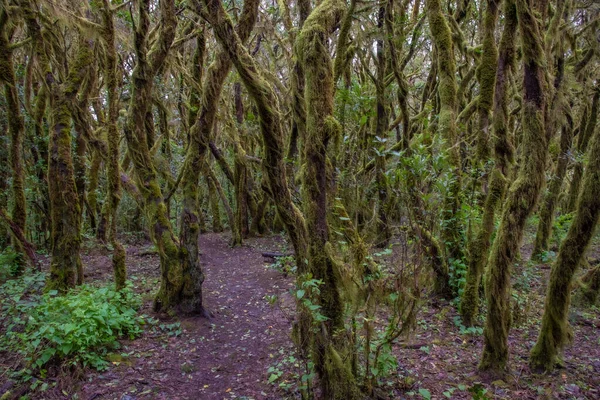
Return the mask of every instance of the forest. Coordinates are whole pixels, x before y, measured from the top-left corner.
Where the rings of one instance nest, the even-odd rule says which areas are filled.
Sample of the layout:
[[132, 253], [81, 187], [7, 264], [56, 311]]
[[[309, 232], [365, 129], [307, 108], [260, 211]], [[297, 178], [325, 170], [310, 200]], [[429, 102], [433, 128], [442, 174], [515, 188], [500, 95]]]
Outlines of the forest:
[[600, 399], [600, 99], [600, 1], [587, 0], [0, 0], [0, 400], [275, 399]]

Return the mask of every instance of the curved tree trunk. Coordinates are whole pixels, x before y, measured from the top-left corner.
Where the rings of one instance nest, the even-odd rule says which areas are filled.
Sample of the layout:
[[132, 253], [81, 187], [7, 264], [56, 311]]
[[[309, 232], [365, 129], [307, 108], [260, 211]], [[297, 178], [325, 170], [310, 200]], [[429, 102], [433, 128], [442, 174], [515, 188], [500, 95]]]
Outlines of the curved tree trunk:
[[600, 293], [600, 264], [597, 264], [588, 271], [586, 273], [581, 279], [581, 282], [583, 286], [582, 290], [582, 294], [583, 298], [587, 304], [592, 305], [596, 304], [598, 297]]
[[304, 209], [308, 234], [308, 245], [307, 258], [310, 271], [315, 278], [323, 281], [318, 298], [322, 314], [327, 318], [312, 336], [312, 356], [320, 381], [323, 397], [330, 399], [357, 399], [363, 397], [350, 366], [340, 361], [348, 355], [351, 345], [345, 332], [341, 294], [342, 287], [329, 240], [329, 228], [327, 220], [329, 186], [327, 166], [327, 149], [329, 142], [341, 134], [341, 126], [333, 116], [334, 90], [332, 63], [327, 46], [328, 35], [336, 29], [345, 9], [345, 2], [340, 0], [324, 0], [308, 17], [296, 41], [295, 48], [304, 69], [306, 79], [305, 96], [307, 113], [306, 126], [306, 137], [304, 143], [305, 171], [303, 175]]
[[547, 153], [547, 140], [544, 123], [545, 95], [545, 84], [543, 72], [543, 47], [538, 22], [527, 0], [516, 0], [516, 6], [522, 40], [524, 73], [523, 86], [524, 90], [522, 119], [523, 131], [522, 144], [523, 148], [519, 171], [515, 181], [511, 184], [502, 215], [501, 222], [489, 257], [485, 288], [488, 307], [488, 313], [484, 330], [484, 348], [479, 369], [497, 373], [504, 373], [508, 360], [508, 334], [510, 327], [510, 283], [511, 269], [520, 246], [526, 221], [533, 210], [543, 186]]
[[[600, 92], [596, 91], [593, 97], [592, 105], [590, 111], [585, 130], [579, 132], [577, 144], [577, 150], [580, 155], [586, 154], [588, 144], [592, 135], [593, 135], [597, 121], [600, 107]], [[574, 211], [576, 206], [583, 173], [583, 166], [579, 160], [575, 164], [567, 201], [567, 207], [566, 212], [570, 212]]]
[[60, 85], [53, 73], [45, 49], [46, 44], [34, 11], [35, 7], [30, 0], [21, 0], [20, 5], [34, 48], [34, 53], [43, 74], [49, 95], [52, 125], [50, 129], [48, 175], [53, 178], [48, 181], [51, 215], [51, 254], [50, 273], [46, 284], [47, 288], [63, 291], [83, 281], [83, 271], [79, 252], [80, 246], [81, 213], [79, 208], [71, 152], [71, 103], [74, 101], [91, 64], [93, 42], [79, 39], [78, 49], [65, 82]]
[[[582, 188], [578, 198], [575, 215], [566, 237], [561, 245], [556, 262], [552, 267], [540, 333], [537, 341], [531, 352], [530, 364], [533, 369], [538, 370], [551, 371], [559, 362], [559, 354], [572, 335], [569, 326], [567, 316], [570, 303], [571, 284], [575, 273], [582, 259], [595, 231], [600, 215], [600, 197], [597, 193], [600, 189], [600, 130], [593, 134], [588, 155], [588, 164], [583, 175]], [[595, 89], [600, 94], [600, 87]]]
[[132, 86], [129, 116], [125, 129], [128, 151], [136, 173], [136, 184], [143, 199], [143, 203], [151, 238], [158, 250], [161, 270], [161, 285], [154, 302], [154, 311], [174, 309], [180, 302], [183, 288], [182, 259], [183, 255], [171, 225], [150, 150], [153, 135], [150, 131], [152, 127], [147, 125], [150, 113], [149, 107], [152, 103], [152, 89], [155, 76], [163, 64], [175, 35], [176, 23], [174, 0], [161, 0], [159, 4], [161, 20], [161, 28], [158, 35], [158, 39], [152, 49], [148, 51], [149, 14], [150, 0], [140, 0], [137, 5], [139, 19], [135, 33], [135, 47], [137, 62], [132, 74]]
[[[507, 75], [513, 59], [515, 49], [514, 38], [517, 27], [517, 19], [514, 1], [506, 0], [505, 5], [505, 24], [499, 51], [495, 47], [494, 34], [498, 12], [499, 0], [488, 0], [484, 23], [484, 45], [481, 63], [477, 71], [481, 87], [479, 98], [480, 116], [480, 129], [489, 129], [489, 113], [493, 104], [494, 114], [493, 113], [494, 150], [495, 166], [492, 173], [487, 195], [484, 204], [482, 221], [476, 236], [469, 244], [469, 260], [465, 285], [460, 305], [460, 312], [465, 326], [472, 326], [479, 310], [479, 289], [485, 263], [488, 256], [491, 238], [494, 228], [494, 221], [498, 205], [503, 198], [507, 182], [505, 174], [508, 167], [512, 160], [512, 150], [507, 138], [506, 125], [506, 110], [508, 99], [507, 90]], [[479, 157], [485, 157], [488, 146], [488, 137], [479, 137]]]
[[550, 237], [553, 223], [555, 210], [566, 173], [569, 160], [569, 152], [571, 148], [572, 136], [573, 129], [571, 120], [570, 124], [565, 125], [562, 130], [560, 140], [560, 150], [556, 167], [547, 192], [544, 197], [542, 206], [539, 216], [539, 222], [536, 234], [532, 256], [533, 258], [537, 258], [544, 252], [548, 250]]

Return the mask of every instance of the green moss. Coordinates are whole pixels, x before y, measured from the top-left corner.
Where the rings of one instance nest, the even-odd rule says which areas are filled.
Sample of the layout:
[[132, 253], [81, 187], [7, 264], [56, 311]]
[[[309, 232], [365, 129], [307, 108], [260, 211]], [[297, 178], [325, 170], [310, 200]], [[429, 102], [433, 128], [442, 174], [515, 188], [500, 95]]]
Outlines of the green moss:
[[[589, 117], [584, 129], [579, 132], [577, 143], [577, 150], [579, 154], [585, 154], [590, 138], [592, 135], [596, 126], [600, 107], [600, 94], [597, 90], [594, 94], [592, 104], [589, 113]], [[576, 207], [578, 195], [583, 173], [583, 166], [580, 162], [576, 162], [574, 169], [568, 196], [567, 201], [566, 213], [572, 212]]]
[[464, 259], [462, 232], [463, 234], [462, 220], [459, 214], [461, 201], [461, 160], [456, 127], [457, 88], [456, 83], [456, 68], [454, 58], [454, 51], [451, 31], [447, 21], [442, 12], [440, 0], [426, 0], [427, 12], [432, 38], [435, 45], [437, 57], [437, 71], [439, 79], [438, 91], [440, 102], [440, 109], [438, 115], [438, 125], [437, 129], [447, 143], [449, 160], [452, 170], [452, 181], [445, 198], [442, 210], [442, 235], [446, 248], [446, 257], [456, 260]]
[[482, 49], [482, 54], [476, 72], [480, 87], [478, 99], [478, 104], [480, 116], [478, 140], [478, 154], [479, 160], [485, 161], [488, 155], [488, 129], [490, 114], [493, 105], [497, 66], [498, 62], [498, 51], [496, 47], [494, 35], [498, 13], [498, 0], [488, 0], [486, 10], [484, 16], [484, 27]]
[[600, 293], [600, 264], [591, 269], [583, 276], [581, 280], [582, 288], [582, 296], [585, 301], [588, 305], [593, 305], [597, 304], [598, 296]]
[[71, 154], [71, 116], [65, 95], [60, 87], [54, 86], [51, 91], [50, 102], [51, 106], [52, 124], [49, 141], [49, 164], [48, 175], [52, 177], [49, 181], [49, 191], [51, 211], [51, 232], [52, 244], [50, 272], [47, 284], [47, 288], [64, 291], [78, 283], [82, 283], [83, 279], [82, 265], [79, 253], [80, 248], [81, 210], [75, 183], [74, 169]]
[[524, 95], [522, 116], [523, 134], [523, 152], [517, 177], [511, 185], [505, 203], [500, 225], [490, 254], [485, 284], [488, 313], [484, 330], [484, 349], [479, 369], [501, 374], [506, 371], [508, 360], [508, 334], [510, 327], [510, 283], [511, 269], [519, 251], [525, 224], [535, 205], [544, 183], [547, 148], [543, 112], [545, 106], [543, 68], [541, 37], [537, 21], [526, 0], [516, 0], [520, 31], [523, 37], [524, 67]]
[[573, 129], [569, 126], [565, 126], [562, 130], [560, 142], [561, 146], [556, 168], [550, 182], [548, 190], [544, 198], [539, 215], [539, 222], [534, 243], [534, 248], [532, 254], [533, 259], [539, 257], [544, 251], [548, 250], [550, 236], [552, 229], [556, 205], [557, 205], [564, 178], [566, 174], [569, 160], [569, 153], [571, 146], [572, 133]]
[[588, 164], [583, 175], [582, 188], [578, 198], [575, 215], [566, 237], [561, 246], [555, 263], [552, 267], [540, 332], [537, 342], [531, 352], [530, 363], [532, 369], [550, 371], [558, 364], [561, 351], [572, 336], [572, 332], [569, 327], [567, 316], [570, 303], [571, 284], [575, 273], [593, 236], [600, 217], [600, 197], [597, 193], [600, 189], [600, 131], [596, 131], [592, 138], [588, 155]]
[[495, 212], [504, 195], [505, 188], [507, 183], [505, 178], [499, 169], [494, 169], [490, 182], [489, 192], [484, 205], [482, 223], [476, 238], [469, 243], [469, 252], [470, 256], [466, 278], [466, 282], [460, 304], [460, 312], [464, 325], [468, 327], [473, 325], [479, 310], [479, 290], [485, 264], [489, 250], [491, 237], [493, 233]]
[[[8, 120], [8, 129], [10, 136], [10, 163], [12, 171], [12, 207], [11, 214], [12, 220], [26, 236], [26, 227], [27, 213], [25, 191], [25, 179], [23, 167], [22, 152], [24, 133], [24, 122], [20, 110], [19, 101], [12, 57], [12, 52], [9, 48], [9, 41], [6, 30], [8, 29], [6, 21], [8, 17], [4, 11], [0, 17], [0, 82], [4, 82], [4, 93], [7, 109], [6, 115]], [[13, 246], [18, 253], [25, 256], [23, 247], [17, 238], [13, 237]]]

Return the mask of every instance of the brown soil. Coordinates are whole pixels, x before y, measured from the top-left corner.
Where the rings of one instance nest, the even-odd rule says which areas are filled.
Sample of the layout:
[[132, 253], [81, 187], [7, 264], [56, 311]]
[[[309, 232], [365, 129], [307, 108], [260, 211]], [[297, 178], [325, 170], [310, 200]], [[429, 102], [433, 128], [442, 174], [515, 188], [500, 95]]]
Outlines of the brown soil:
[[[157, 328], [147, 330], [142, 337], [125, 344], [120, 353], [131, 355], [113, 363], [118, 365], [104, 373], [90, 373], [80, 392], [80, 398], [85, 399], [219, 399], [246, 398], [275, 399], [280, 397], [267, 382], [267, 369], [274, 361], [280, 349], [290, 346], [289, 335], [292, 313], [272, 305], [265, 299], [265, 295], [287, 296], [293, 280], [265, 266], [269, 260], [262, 257], [261, 251], [280, 251], [283, 242], [277, 238], [249, 239], [243, 247], [229, 248], [227, 235], [207, 233], [200, 238], [201, 262], [206, 271], [205, 290], [205, 305], [213, 315], [212, 319], [198, 318], [179, 318], [180, 328], [172, 325], [176, 320], [163, 317]], [[158, 285], [158, 257], [146, 248], [128, 247], [129, 276], [136, 282], [146, 281], [146, 285], [140, 284], [141, 289], [148, 292], [146, 307], [150, 314], [151, 295], [155, 291], [147, 287], [148, 281]], [[91, 279], [111, 277], [110, 263], [105, 255], [96, 255], [85, 261], [96, 266]]]

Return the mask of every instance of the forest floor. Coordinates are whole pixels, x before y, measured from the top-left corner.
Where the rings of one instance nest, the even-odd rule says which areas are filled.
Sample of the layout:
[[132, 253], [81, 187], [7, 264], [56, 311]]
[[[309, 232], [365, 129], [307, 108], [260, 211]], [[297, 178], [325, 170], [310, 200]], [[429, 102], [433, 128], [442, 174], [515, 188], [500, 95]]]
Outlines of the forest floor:
[[[295, 306], [290, 291], [294, 287], [293, 278], [269, 266], [272, 261], [261, 256], [263, 251], [290, 252], [282, 236], [248, 239], [243, 247], [229, 248], [227, 234], [203, 234], [200, 239], [201, 261], [206, 273], [204, 287], [205, 303], [213, 318], [178, 318], [166, 315], [156, 316], [151, 311], [152, 298], [159, 285], [158, 257], [149, 242], [127, 245], [128, 276], [145, 301], [142, 312], [159, 319], [134, 341], [123, 341], [120, 353], [111, 356], [112, 365], [106, 372], [87, 371], [85, 376], [57, 385], [57, 390], [45, 392], [42, 399], [119, 400], [154, 399], [279, 399], [296, 398], [297, 393], [294, 375], [298, 369], [290, 334]], [[383, 381], [384, 392], [391, 398], [522, 399], [562, 398], [567, 399], [600, 399], [600, 313], [598, 308], [574, 308], [570, 316], [575, 340], [565, 353], [565, 368], [548, 375], [534, 375], [527, 367], [528, 354], [537, 336], [543, 306], [544, 278], [531, 271], [549, 272], [549, 264], [534, 270], [523, 265], [515, 268], [514, 281], [515, 320], [510, 335], [511, 374], [506, 379], [492, 381], [476, 373], [482, 347], [481, 330], [461, 327], [454, 306], [447, 302], [425, 301], [418, 316], [417, 327], [404, 342], [410, 345], [396, 346], [393, 351], [398, 361], [397, 372]], [[86, 270], [86, 281], [94, 285], [112, 281], [110, 251], [90, 243], [84, 253], [83, 260]], [[529, 258], [525, 247], [522, 258]]]

